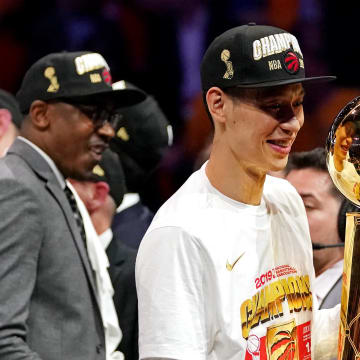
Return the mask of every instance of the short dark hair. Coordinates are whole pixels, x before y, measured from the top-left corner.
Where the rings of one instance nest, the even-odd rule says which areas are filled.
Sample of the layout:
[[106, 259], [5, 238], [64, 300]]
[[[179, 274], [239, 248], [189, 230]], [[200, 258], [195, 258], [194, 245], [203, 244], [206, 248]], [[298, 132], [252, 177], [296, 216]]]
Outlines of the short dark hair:
[[[292, 170], [299, 170], [308, 168], [312, 168], [320, 171], [328, 173], [328, 170], [326, 160], [326, 152], [325, 148], [317, 147], [310, 151], [296, 152], [290, 154], [289, 159], [287, 165], [284, 170], [286, 177]], [[331, 186], [330, 191], [334, 197], [338, 198], [341, 202], [344, 198], [342, 194], [336, 188], [331, 180]]]

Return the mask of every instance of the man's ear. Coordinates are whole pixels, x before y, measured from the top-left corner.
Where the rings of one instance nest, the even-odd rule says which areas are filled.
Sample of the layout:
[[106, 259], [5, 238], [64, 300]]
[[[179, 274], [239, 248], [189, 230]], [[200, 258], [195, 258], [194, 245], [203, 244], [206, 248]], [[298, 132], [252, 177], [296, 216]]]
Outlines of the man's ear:
[[48, 113], [49, 110], [48, 103], [45, 102], [40, 100], [35, 100], [31, 105], [29, 112], [31, 119], [32, 124], [39, 130], [43, 130], [47, 129], [50, 123], [50, 117]]
[[12, 120], [12, 117], [10, 111], [4, 108], [2, 109], [0, 109], [0, 138], [4, 136], [4, 135], [7, 131]]
[[212, 87], [207, 91], [206, 98], [207, 103], [209, 111], [214, 121], [217, 121], [223, 123], [225, 122], [224, 109], [225, 100], [226, 96], [224, 92], [220, 88], [216, 87]]
[[100, 181], [95, 183], [94, 182], [95, 189], [92, 200], [91, 201], [91, 211], [94, 211], [101, 207], [105, 202], [110, 190], [109, 186], [106, 182]]

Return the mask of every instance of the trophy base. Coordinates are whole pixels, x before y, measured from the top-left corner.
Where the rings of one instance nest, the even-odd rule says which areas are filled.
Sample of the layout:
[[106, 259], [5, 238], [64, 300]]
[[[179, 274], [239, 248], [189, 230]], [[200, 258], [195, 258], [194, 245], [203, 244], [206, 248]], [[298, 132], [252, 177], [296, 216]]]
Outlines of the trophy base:
[[341, 319], [339, 332], [338, 353], [338, 360], [347, 360], [360, 359], [360, 271], [360, 213], [348, 213], [346, 216], [346, 231], [345, 238], [344, 265], [340, 315]]

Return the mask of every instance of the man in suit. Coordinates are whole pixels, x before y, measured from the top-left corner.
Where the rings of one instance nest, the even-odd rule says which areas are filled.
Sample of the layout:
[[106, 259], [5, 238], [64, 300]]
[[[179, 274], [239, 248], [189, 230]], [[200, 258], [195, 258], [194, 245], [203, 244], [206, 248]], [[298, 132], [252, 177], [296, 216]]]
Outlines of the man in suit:
[[19, 106], [16, 100], [13, 95], [6, 91], [0, 88], [0, 157], [4, 156], [16, 137], [18, 133], [18, 130], [22, 121], [22, 115], [20, 112]]
[[[115, 135], [110, 144], [111, 148], [119, 155], [125, 173], [126, 187], [126, 193], [123, 201], [117, 209], [112, 225], [112, 230], [118, 239], [128, 246], [137, 250], [143, 237], [155, 214], [141, 201], [141, 196], [149, 185], [148, 181], [150, 176], [159, 164], [166, 152], [172, 144], [173, 140], [172, 127], [154, 97], [148, 94], [145, 100], [138, 104], [125, 108], [119, 109], [120, 119]], [[129, 82], [120, 81], [113, 84], [114, 90], [125, 86], [134, 90], [139, 89]], [[107, 251], [111, 252], [116, 242], [112, 241]]]
[[[82, 181], [70, 180], [87, 209], [91, 218], [92, 223], [98, 235], [98, 239], [107, 253], [111, 265], [109, 269], [109, 273], [113, 284], [114, 295], [113, 299], [119, 322], [122, 334], [122, 338], [118, 349], [124, 354], [126, 360], [138, 360], [138, 322], [137, 299], [135, 281], [135, 267], [136, 251], [122, 243], [111, 230], [111, 224], [116, 209], [121, 203], [123, 199], [125, 191], [125, 176], [118, 156], [110, 150], [106, 150], [99, 164], [93, 170], [93, 174], [88, 181]], [[112, 251], [109, 253], [110, 243]]]
[[285, 177], [296, 189], [302, 198], [304, 203], [309, 223], [310, 233], [314, 251], [313, 258], [316, 278], [314, 287], [320, 309], [325, 308], [331, 308], [341, 302], [342, 279], [343, 269], [345, 226], [345, 214], [350, 205], [336, 188], [333, 183], [328, 172], [326, 162], [326, 154], [324, 148], [316, 148], [310, 151], [299, 152], [291, 154], [285, 171], [286, 175]]
[[21, 128], [21, 136], [17, 138], [5, 157], [0, 161], [0, 356], [2, 360], [28, 359], [61, 360], [65, 359], [84, 360], [105, 360], [105, 335], [98, 300], [98, 295], [88, 257], [82, 225], [67, 189], [65, 179], [70, 176], [79, 179], [86, 178], [100, 159], [114, 133], [114, 128], [117, 118], [113, 112], [114, 106], [128, 105], [139, 101], [139, 93], [126, 89], [114, 92], [111, 86], [111, 77], [107, 63], [100, 54], [87, 52], [62, 52], [45, 56], [32, 65], [25, 75], [17, 97], [22, 112], [25, 116]]

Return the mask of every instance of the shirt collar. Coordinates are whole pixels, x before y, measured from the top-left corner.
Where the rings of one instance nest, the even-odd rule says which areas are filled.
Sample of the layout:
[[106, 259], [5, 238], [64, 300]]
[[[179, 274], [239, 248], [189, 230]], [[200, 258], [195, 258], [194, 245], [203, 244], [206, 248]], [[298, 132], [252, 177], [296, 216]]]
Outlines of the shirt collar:
[[315, 278], [314, 288], [315, 292], [320, 304], [330, 290], [342, 274], [343, 272], [343, 260], [341, 260], [336, 263], [330, 268], [325, 271]]
[[106, 250], [111, 241], [113, 237], [113, 233], [111, 229], [111, 228], [106, 229], [103, 233], [99, 235], [99, 238], [104, 249], [105, 250]]
[[48, 164], [52, 170], [56, 177], [62, 189], [65, 189], [66, 184], [63, 176], [58, 169], [55, 164], [53, 160], [41, 149], [36, 145], [29, 140], [21, 136], [17, 136], [19, 137], [17, 138], [26, 143], [30, 146], [41, 155]]
[[140, 197], [138, 193], [128, 193], [126, 194], [125, 194], [122, 202], [118, 208], [117, 207], [116, 213], [118, 213], [134, 205], [140, 201]]

